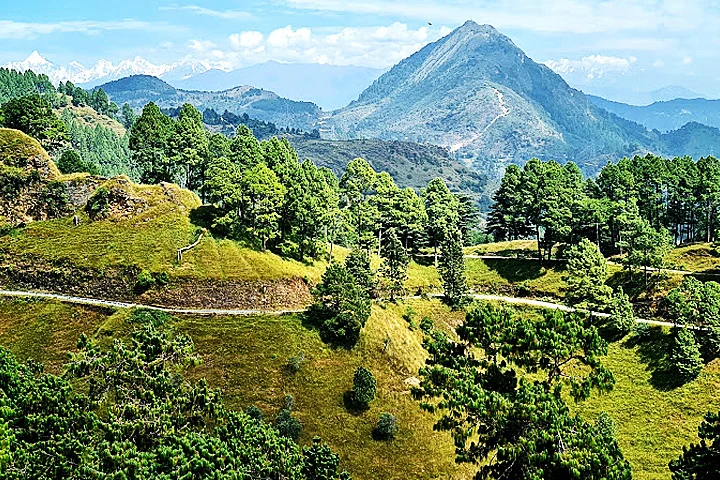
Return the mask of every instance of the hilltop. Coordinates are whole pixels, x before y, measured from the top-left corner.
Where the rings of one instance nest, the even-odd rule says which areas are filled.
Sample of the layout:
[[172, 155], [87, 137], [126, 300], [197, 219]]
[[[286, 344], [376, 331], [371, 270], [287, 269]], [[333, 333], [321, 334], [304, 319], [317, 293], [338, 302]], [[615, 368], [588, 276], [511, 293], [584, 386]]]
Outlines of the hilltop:
[[309, 130], [315, 127], [321, 111], [314, 103], [289, 100], [281, 97], [273, 92], [249, 86], [240, 86], [219, 92], [190, 91], [177, 89], [161, 79], [147, 75], [133, 75], [100, 86], [107, 94], [110, 99], [120, 105], [127, 103], [135, 110], [139, 110], [152, 101], [162, 108], [176, 108], [185, 103], [193, 104], [201, 111], [211, 108], [219, 112], [227, 110], [237, 115], [246, 114], [259, 120], [272, 122], [278, 125]]

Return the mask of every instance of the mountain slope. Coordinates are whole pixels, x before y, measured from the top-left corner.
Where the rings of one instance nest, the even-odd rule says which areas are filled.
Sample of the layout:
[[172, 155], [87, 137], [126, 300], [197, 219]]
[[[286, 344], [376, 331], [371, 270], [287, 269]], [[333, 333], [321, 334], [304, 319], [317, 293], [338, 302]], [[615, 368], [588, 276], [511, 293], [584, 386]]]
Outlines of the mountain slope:
[[287, 136], [301, 159], [309, 158], [317, 165], [329, 168], [338, 175], [342, 175], [351, 160], [359, 157], [367, 160], [376, 171], [386, 171], [392, 176], [400, 187], [411, 187], [418, 191], [426, 186], [433, 178], [442, 177], [453, 192], [459, 192], [469, 195], [482, 205], [486, 205], [489, 199], [481, 198], [487, 187], [487, 177], [474, 171], [461, 162], [457, 161], [447, 149], [431, 145], [396, 141], [386, 141], [374, 139], [364, 139], [339, 141], [292, 136]]
[[700, 98], [690, 99], [684, 99], [678, 98], [673, 100], [658, 102], [645, 106], [636, 106], [607, 100], [601, 97], [589, 96], [590, 100], [596, 105], [623, 118], [643, 125], [649, 129], [656, 129], [662, 132], [678, 129], [691, 122], [696, 122], [720, 128], [720, 100], [708, 100]]
[[656, 139], [641, 127], [619, 119], [593, 105], [582, 93], [569, 87], [558, 74], [529, 58], [506, 37], [491, 27], [468, 22], [446, 37], [429, 45], [397, 65], [361, 94], [358, 100], [325, 120], [322, 132], [333, 138], [364, 138], [371, 137], [428, 142], [451, 148], [462, 158], [482, 168], [496, 168], [510, 162], [521, 163], [534, 156], [562, 161], [575, 160], [590, 173], [608, 159], [644, 151]]
[[286, 98], [300, 99], [313, 102], [325, 109], [330, 110], [342, 107], [358, 97], [359, 93], [382, 74], [382, 70], [362, 67], [319, 64], [288, 64], [271, 61], [228, 72], [216, 68], [177, 82], [167, 80], [176, 87], [189, 90], [217, 91], [229, 89], [238, 85], [260, 85], [264, 88], [271, 90]]
[[319, 106], [309, 102], [301, 102], [285, 99], [270, 91], [248, 86], [241, 86], [219, 92], [205, 92], [180, 90], [155, 77], [144, 75], [134, 75], [99, 86], [106, 92], [110, 99], [120, 105], [127, 103], [138, 111], [151, 100], [163, 108], [175, 108], [189, 102], [202, 111], [208, 108], [212, 108], [219, 112], [227, 110], [237, 115], [245, 113], [256, 119], [273, 122], [280, 127], [292, 127], [307, 130], [314, 128], [321, 113]]

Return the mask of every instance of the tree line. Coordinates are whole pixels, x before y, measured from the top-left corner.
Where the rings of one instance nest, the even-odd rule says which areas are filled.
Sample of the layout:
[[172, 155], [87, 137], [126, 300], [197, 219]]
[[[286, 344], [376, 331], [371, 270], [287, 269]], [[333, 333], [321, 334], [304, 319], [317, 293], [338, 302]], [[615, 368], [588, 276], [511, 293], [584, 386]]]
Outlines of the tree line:
[[204, 127], [202, 114], [192, 105], [182, 105], [176, 120], [166, 115], [154, 103], [149, 103], [134, 123], [129, 136], [131, 161], [143, 183], [173, 182], [197, 192], [204, 202], [211, 202], [212, 229], [229, 237], [254, 239], [262, 249], [271, 248], [283, 254], [301, 259], [320, 256], [325, 244], [353, 246], [380, 254], [392, 230], [407, 253], [417, 251], [424, 246], [438, 248], [448, 232], [458, 230], [458, 238], [464, 239], [477, 218], [477, 211], [470, 202], [451, 193], [442, 179], [434, 179], [419, 195], [411, 188], [401, 189], [387, 172], [377, 172], [362, 158], [351, 161], [340, 179], [327, 168], [318, 167], [310, 160], [301, 161], [287, 139], [274, 137], [260, 142], [246, 125], [240, 125], [233, 138], [207, 132]]
[[605, 254], [628, 253], [627, 261], [633, 265], [647, 268], [657, 266], [661, 255], [673, 244], [696, 241], [711, 242], [716, 240], [720, 202], [720, 161], [711, 156], [694, 161], [688, 157], [667, 159], [649, 154], [608, 163], [595, 178], [583, 179], [578, 167], [572, 162], [563, 166], [553, 161], [530, 160], [523, 168], [513, 165], [507, 168], [488, 217], [488, 230], [498, 241], [533, 237], [538, 239], [538, 255], [541, 260], [550, 258], [553, 247], [559, 243], [574, 244], [585, 237], [596, 243]]

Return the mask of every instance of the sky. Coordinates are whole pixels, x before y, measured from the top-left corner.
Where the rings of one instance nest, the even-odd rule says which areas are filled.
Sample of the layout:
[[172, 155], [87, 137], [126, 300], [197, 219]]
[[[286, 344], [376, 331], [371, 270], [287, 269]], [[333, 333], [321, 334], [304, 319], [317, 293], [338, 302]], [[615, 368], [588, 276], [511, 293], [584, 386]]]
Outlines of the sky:
[[90, 67], [102, 58], [115, 62], [140, 56], [154, 63], [169, 63], [191, 59], [229, 70], [269, 60], [363, 66], [386, 69], [470, 19], [497, 27], [537, 62], [545, 62], [576, 87], [617, 100], [638, 102], [644, 93], [674, 84], [711, 98], [720, 98], [720, 70], [717, 65], [720, 48], [720, 0], [401, 0], [397, 1], [369, 0], [169, 1], [126, 0], [118, 1], [4, 1], [0, 13], [0, 63], [23, 60], [35, 49], [56, 65], [77, 61]]

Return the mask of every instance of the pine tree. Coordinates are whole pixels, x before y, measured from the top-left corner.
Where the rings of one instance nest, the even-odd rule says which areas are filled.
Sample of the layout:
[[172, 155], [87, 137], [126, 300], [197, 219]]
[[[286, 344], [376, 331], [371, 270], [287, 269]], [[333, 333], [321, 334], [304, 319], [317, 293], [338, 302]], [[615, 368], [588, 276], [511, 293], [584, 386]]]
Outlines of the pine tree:
[[368, 297], [374, 298], [378, 282], [376, 276], [376, 272], [372, 269], [370, 257], [366, 251], [355, 247], [348, 255], [345, 260], [345, 266], [348, 272], [354, 279], [356, 284], [363, 288], [367, 293]]
[[140, 172], [140, 181], [144, 183], [155, 184], [162, 182], [176, 183], [178, 176], [178, 167], [168, 151], [168, 142], [173, 132], [173, 120], [161, 112], [158, 106], [151, 102], [144, 107], [142, 114], [137, 119], [130, 133], [129, 140], [129, 146], [132, 160]]
[[714, 480], [720, 477], [720, 414], [708, 413], [697, 431], [700, 442], [683, 448], [683, 453], [681, 457], [670, 462], [669, 467], [672, 473], [672, 480]]
[[467, 296], [469, 292], [466, 275], [466, 268], [462, 243], [462, 238], [459, 229], [455, 228], [446, 234], [440, 247], [441, 257], [440, 255], [439, 271], [444, 289], [444, 295], [447, 303], [454, 308], [458, 308], [467, 302]]
[[605, 285], [607, 278], [607, 262], [596, 244], [584, 238], [576, 245], [571, 247], [567, 255], [568, 261], [567, 267], [568, 275], [568, 292], [567, 299], [573, 305], [593, 310], [605, 310], [610, 302], [612, 291], [611, 287]]
[[610, 322], [612, 327], [618, 332], [625, 334], [629, 333], [632, 330], [636, 323], [634, 315], [633, 308], [628, 296], [624, 292], [621, 286], [613, 295], [610, 307]]
[[410, 260], [394, 228], [392, 228], [387, 231], [385, 244], [382, 251], [383, 261], [381, 272], [386, 288], [390, 295], [390, 300], [395, 302], [396, 296], [403, 296], [405, 292], [405, 283], [408, 277], [407, 272]]
[[201, 196], [204, 202], [205, 193], [203, 187], [209, 160], [209, 141], [205, 131], [200, 112], [193, 105], [184, 104], [181, 108], [172, 133], [168, 139], [168, 152], [175, 164], [184, 169], [185, 173], [182, 186], [191, 190], [201, 190]]
[[686, 382], [693, 380], [699, 375], [703, 367], [703, 363], [698, 346], [693, 333], [689, 328], [676, 328], [673, 348], [671, 352], [669, 361], [680, 379]]

